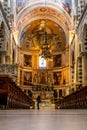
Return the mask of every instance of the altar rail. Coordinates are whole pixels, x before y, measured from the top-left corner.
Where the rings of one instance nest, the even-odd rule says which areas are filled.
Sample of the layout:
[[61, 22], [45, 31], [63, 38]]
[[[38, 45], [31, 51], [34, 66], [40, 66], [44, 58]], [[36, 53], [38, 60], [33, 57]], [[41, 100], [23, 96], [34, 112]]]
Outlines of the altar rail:
[[71, 94], [59, 100], [55, 103], [55, 109], [59, 109], [57, 108], [64, 109], [87, 109], [87, 86], [85, 87], [80, 89], [75, 92], [74, 92]]
[[32, 105], [32, 108], [36, 107], [35, 106], [35, 104], [31, 97], [27, 96], [22, 90], [19, 86], [18, 87], [14, 81], [13, 83], [13, 80], [7, 75], [0, 75], [0, 107], [2, 107], [2, 106], [7, 109], [14, 109], [12, 108], [19, 109], [30, 109]]

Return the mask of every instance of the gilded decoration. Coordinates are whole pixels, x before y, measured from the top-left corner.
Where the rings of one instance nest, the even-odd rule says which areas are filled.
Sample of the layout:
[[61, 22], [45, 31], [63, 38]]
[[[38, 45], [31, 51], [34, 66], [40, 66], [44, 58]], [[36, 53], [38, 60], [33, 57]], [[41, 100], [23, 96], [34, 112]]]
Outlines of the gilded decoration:
[[55, 55], [53, 58], [54, 62], [54, 67], [61, 67], [62, 65], [62, 55], [61, 54], [57, 54], [59, 55]]
[[54, 72], [53, 75], [53, 80], [54, 80], [53, 84], [56, 85], [60, 85], [62, 81], [62, 73], [60, 72]]
[[50, 57], [52, 52], [60, 51], [64, 50], [66, 45], [66, 41], [65, 34], [62, 28], [63, 27], [61, 27], [54, 22], [50, 20], [42, 20], [44, 19], [33, 21], [26, 31], [25, 33], [24, 31], [24, 36], [22, 31], [22, 34], [21, 39], [25, 39], [20, 41], [22, 42], [21, 45], [23, 50], [30, 51], [40, 51], [38, 52], [43, 54], [43, 52], [45, 56]]
[[31, 85], [32, 81], [32, 72], [30, 72], [24, 71], [24, 85]]
[[47, 84], [47, 71], [45, 70], [40, 71], [42, 70], [38, 71], [38, 79], [40, 84]]
[[27, 67], [32, 67], [32, 57], [33, 56], [29, 55], [24, 54], [24, 66]]
[[42, 84], [40, 85], [51, 85], [52, 83], [52, 77], [51, 72], [48, 71], [50, 70], [44, 69], [39, 69], [41, 70], [36, 70], [38, 71], [34, 72], [33, 81], [34, 84], [38, 85]]

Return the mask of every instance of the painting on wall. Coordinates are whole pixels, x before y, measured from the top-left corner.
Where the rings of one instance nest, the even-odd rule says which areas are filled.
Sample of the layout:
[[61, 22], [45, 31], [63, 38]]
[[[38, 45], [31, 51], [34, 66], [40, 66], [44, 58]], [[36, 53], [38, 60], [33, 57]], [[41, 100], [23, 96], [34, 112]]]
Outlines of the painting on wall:
[[32, 57], [33, 56], [29, 55], [24, 54], [24, 66], [27, 67], [32, 67]]
[[56, 85], [60, 85], [62, 80], [62, 77], [61, 72], [55, 72], [53, 73], [53, 77], [54, 83], [52, 84]]
[[47, 84], [47, 71], [44, 70], [40, 71], [42, 70], [38, 71], [38, 79], [40, 84]]
[[25, 70], [24, 75], [24, 85], [31, 85], [32, 81], [32, 72], [26, 72]]
[[53, 58], [54, 63], [54, 67], [61, 67], [62, 63], [62, 57], [60, 53], [59, 55], [55, 55]]

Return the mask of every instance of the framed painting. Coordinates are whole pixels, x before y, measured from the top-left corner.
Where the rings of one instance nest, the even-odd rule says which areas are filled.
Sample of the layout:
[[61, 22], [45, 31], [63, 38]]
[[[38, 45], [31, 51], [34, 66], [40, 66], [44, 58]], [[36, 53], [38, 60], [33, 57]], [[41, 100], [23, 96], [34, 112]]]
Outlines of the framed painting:
[[29, 55], [24, 54], [24, 66], [27, 67], [32, 67], [32, 57], [33, 56]]
[[31, 85], [32, 81], [32, 72], [26, 72], [25, 70], [24, 75], [24, 85]]
[[54, 67], [61, 67], [62, 63], [62, 55], [60, 53], [59, 55], [55, 55], [53, 58], [54, 63]]

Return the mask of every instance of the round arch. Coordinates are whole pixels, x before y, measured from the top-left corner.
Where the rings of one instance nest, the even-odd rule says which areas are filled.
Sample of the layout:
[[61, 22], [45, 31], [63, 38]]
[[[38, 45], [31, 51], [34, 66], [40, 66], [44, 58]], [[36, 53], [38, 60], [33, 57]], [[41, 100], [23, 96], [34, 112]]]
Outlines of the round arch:
[[20, 37], [22, 32], [25, 27], [29, 25], [32, 21], [40, 19], [46, 19], [54, 21], [56, 23], [62, 27], [64, 31], [67, 38], [66, 41], [68, 41], [68, 37], [69, 33], [68, 35], [69, 30], [71, 30], [72, 26], [71, 18], [70, 18], [69, 14], [65, 11], [63, 7], [59, 6], [60, 5], [54, 2], [48, 1], [50, 2], [46, 2], [46, 6], [43, 2], [39, 1], [41, 2], [36, 2], [32, 3], [27, 6], [22, 10], [20, 12], [17, 16], [16, 18], [15, 25], [15, 29], [18, 33], [16, 38], [17, 38], [19, 42], [19, 37]]

